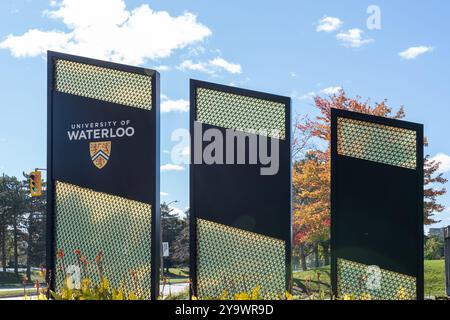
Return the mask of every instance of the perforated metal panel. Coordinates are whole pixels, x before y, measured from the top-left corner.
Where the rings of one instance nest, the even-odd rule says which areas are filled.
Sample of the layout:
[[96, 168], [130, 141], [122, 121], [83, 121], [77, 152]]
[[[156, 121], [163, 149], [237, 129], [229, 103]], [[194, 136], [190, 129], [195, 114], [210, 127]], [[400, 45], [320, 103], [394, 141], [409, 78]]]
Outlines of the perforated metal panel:
[[151, 110], [152, 106], [152, 93], [151, 76], [142, 75], [128, 72], [65, 60], [59, 59], [55, 61], [55, 90], [57, 91], [120, 104], [127, 106]]
[[338, 143], [337, 147], [338, 154], [342, 155], [381, 163], [411, 169], [416, 169], [416, 131], [390, 126], [347, 118], [339, 117], [337, 130], [338, 138]]
[[[65, 254], [64, 261], [64, 267], [77, 266], [84, 270], [73, 250], [80, 250], [82, 255], [90, 262], [87, 275], [94, 280], [98, 280], [98, 273], [94, 259], [101, 250], [104, 254], [103, 263], [105, 273], [114, 288], [122, 287], [127, 291], [135, 291], [142, 298], [149, 299], [151, 294], [151, 205], [87, 189], [61, 182], [56, 182], [56, 209], [56, 244], [57, 250], [63, 250]], [[57, 261], [56, 284], [57, 290], [62, 288], [64, 276], [62, 260]]]
[[282, 103], [241, 95], [205, 88], [197, 88], [197, 98], [196, 120], [202, 123], [250, 133], [254, 133], [284, 140], [286, 136], [286, 129], [285, 125], [286, 119], [286, 106]]
[[198, 295], [202, 298], [218, 298], [226, 289], [231, 296], [236, 293], [249, 292], [257, 286], [261, 286], [263, 298], [274, 299], [283, 296], [286, 288], [285, 242], [280, 240], [201, 219], [197, 220], [197, 239]]
[[361, 299], [361, 296], [369, 297], [374, 300], [412, 300], [416, 299], [416, 279], [413, 277], [381, 269], [379, 274], [373, 272], [373, 269], [366, 265], [342, 259], [338, 259], [338, 294], [341, 299], [345, 295], [351, 295]]

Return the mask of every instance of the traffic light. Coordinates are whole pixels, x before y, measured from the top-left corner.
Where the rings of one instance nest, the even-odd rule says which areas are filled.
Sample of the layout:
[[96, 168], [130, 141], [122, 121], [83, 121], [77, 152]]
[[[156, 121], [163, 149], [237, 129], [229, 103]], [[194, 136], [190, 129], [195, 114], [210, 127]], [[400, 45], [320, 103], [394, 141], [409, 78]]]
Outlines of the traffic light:
[[42, 185], [41, 172], [39, 171], [35, 171], [30, 173], [30, 192], [32, 197], [42, 196]]

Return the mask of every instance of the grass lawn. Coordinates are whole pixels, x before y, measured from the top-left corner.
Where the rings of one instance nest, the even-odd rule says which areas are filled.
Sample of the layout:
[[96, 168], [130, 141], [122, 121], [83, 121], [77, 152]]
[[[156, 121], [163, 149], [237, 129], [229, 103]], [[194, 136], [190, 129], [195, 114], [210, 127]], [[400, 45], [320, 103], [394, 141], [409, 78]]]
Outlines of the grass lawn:
[[[319, 283], [317, 280], [317, 272], [320, 272], [320, 289], [325, 291], [325, 295], [329, 297], [330, 276], [330, 270], [329, 265], [318, 269], [305, 271], [300, 271], [294, 272], [294, 294], [307, 290], [310, 292], [317, 292], [319, 288]], [[444, 260], [425, 260], [424, 265], [425, 273], [424, 277], [425, 287], [425, 296], [430, 296], [445, 297], [445, 264]]]
[[[297, 271], [293, 273], [294, 296], [303, 293], [303, 294], [307, 293], [309, 295], [315, 292], [324, 291], [326, 297], [330, 297], [330, 266], [325, 266], [317, 269], [313, 269], [306, 271]], [[320, 274], [320, 278], [318, 278], [318, 274]]]
[[169, 272], [164, 274], [167, 278], [168, 276], [169, 283], [173, 284], [178, 283], [185, 283], [189, 281], [189, 269], [185, 268], [169, 268]]
[[[22, 289], [18, 289], [16, 290], [0, 291], [0, 298], [16, 297], [23, 296], [24, 294], [24, 290]], [[32, 294], [36, 293], [36, 289], [32, 288], [33, 289], [28, 289], [26, 290], [27, 294]]]
[[445, 260], [426, 260], [425, 263], [425, 285], [424, 283], [425, 289], [425, 296], [430, 296], [445, 297]]

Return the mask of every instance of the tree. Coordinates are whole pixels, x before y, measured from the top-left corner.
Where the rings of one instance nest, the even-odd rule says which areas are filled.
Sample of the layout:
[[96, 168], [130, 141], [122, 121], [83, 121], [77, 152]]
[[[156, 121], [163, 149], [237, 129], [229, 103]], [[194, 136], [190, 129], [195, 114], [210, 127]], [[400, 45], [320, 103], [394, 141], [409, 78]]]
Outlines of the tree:
[[185, 211], [186, 217], [182, 220], [183, 226], [181, 230], [175, 239], [172, 246], [173, 250], [172, 258], [174, 262], [177, 266], [188, 266], [189, 262], [190, 235], [189, 220], [189, 211]]
[[[330, 167], [331, 109], [335, 108], [372, 115], [397, 119], [401, 119], [405, 117], [404, 107], [400, 107], [395, 113], [388, 105], [386, 100], [380, 103], [372, 104], [370, 100], [363, 101], [358, 97], [354, 99], [346, 96], [345, 92], [342, 90], [337, 94], [324, 97], [315, 97], [315, 107], [319, 110], [319, 115], [312, 119], [306, 117], [297, 119], [295, 126], [295, 135], [293, 146], [293, 152], [295, 165], [293, 175], [294, 189], [294, 234], [297, 245], [303, 242], [320, 241], [324, 255], [328, 256], [328, 236], [324, 230], [328, 230], [330, 221]], [[438, 198], [446, 193], [446, 189], [437, 186], [448, 182], [439, 171], [440, 163], [431, 161], [428, 154], [424, 160], [425, 195], [424, 204], [424, 215], [425, 225], [435, 223], [434, 214], [444, 211], [444, 206], [438, 203]], [[424, 145], [428, 145], [426, 139]], [[301, 187], [296, 189], [296, 185]]]
[[435, 260], [442, 259], [444, 256], [444, 243], [443, 239], [437, 236], [431, 236], [426, 239], [425, 246], [424, 258], [428, 260]]
[[[173, 213], [173, 209], [169, 207], [169, 205], [165, 203], [161, 203], [161, 218], [162, 240], [164, 242], [168, 242], [170, 247], [172, 247], [175, 240], [177, 236], [181, 231], [183, 227], [183, 222], [179, 217], [177, 213]], [[174, 266], [173, 254], [164, 259], [164, 266], [167, 273], [170, 267]]]
[[[306, 270], [306, 257], [312, 252], [315, 256], [315, 264], [318, 268], [319, 252], [318, 244], [322, 244], [325, 248], [328, 244], [330, 219], [329, 214], [330, 209], [329, 204], [330, 185], [329, 164], [316, 157], [313, 153], [308, 153], [305, 160], [296, 163], [294, 167], [293, 180], [293, 189], [294, 193], [293, 200], [293, 226], [295, 243], [299, 246], [302, 269]], [[329, 264], [328, 249], [324, 251], [325, 263]], [[312, 245], [312, 248], [308, 248], [308, 244]]]
[[0, 178], [0, 237], [0, 246], [1, 244], [0, 253], [2, 258], [1, 261], [3, 272], [6, 272], [7, 264], [7, 229], [9, 222], [9, 218], [8, 213], [10, 208], [9, 206], [8, 195], [6, 186], [8, 177], [3, 174]]
[[25, 264], [27, 268], [27, 277], [31, 280], [31, 267], [41, 265], [45, 263], [45, 245], [46, 209], [45, 194], [40, 197], [30, 197], [29, 192], [29, 183], [28, 176], [24, 173], [24, 180], [20, 182], [17, 178], [4, 175], [0, 177], [0, 243], [1, 265], [5, 272], [12, 256], [14, 271], [18, 276], [19, 270], [19, 266]]
[[[19, 255], [23, 245], [22, 241], [24, 236], [23, 227], [24, 220], [23, 211], [25, 204], [25, 191], [23, 188], [21, 183], [14, 177], [9, 177], [4, 175], [2, 179], [2, 205], [3, 209], [2, 216], [2, 236], [5, 237], [10, 228], [12, 232], [13, 246], [13, 261], [14, 271], [17, 276], [19, 273], [18, 269], [19, 267]], [[2, 253], [3, 257], [2, 261], [4, 270], [5, 270], [6, 258], [6, 240], [2, 245]]]

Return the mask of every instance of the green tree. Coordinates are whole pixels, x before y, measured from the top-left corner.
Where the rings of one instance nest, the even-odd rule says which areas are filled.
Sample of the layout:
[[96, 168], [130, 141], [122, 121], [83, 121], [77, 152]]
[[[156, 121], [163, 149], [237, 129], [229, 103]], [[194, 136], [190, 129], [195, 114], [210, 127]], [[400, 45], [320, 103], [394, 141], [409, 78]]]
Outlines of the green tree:
[[437, 236], [429, 236], [431, 237], [427, 237], [425, 244], [425, 250], [424, 255], [426, 260], [435, 260], [442, 259], [444, 256], [444, 243], [443, 239]]
[[184, 267], [188, 266], [189, 262], [189, 244], [190, 236], [189, 219], [190, 219], [189, 215], [189, 211], [185, 211], [186, 216], [182, 221], [183, 227], [179, 233], [176, 237], [172, 247], [173, 247], [173, 259], [174, 263], [178, 266]]
[[[18, 276], [19, 260], [19, 255], [23, 246], [24, 228], [23, 230], [24, 222], [23, 212], [25, 207], [25, 197], [26, 193], [21, 182], [18, 181], [16, 177], [10, 177], [3, 175], [1, 183], [2, 189], [1, 203], [2, 209], [2, 237], [7, 237], [7, 233], [11, 231], [13, 243], [12, 245], [13, 253], [13, 263], [14, 271]], [[6, 270], [7, 258], [7, 242], [2, 242], [2, 259], [3, 269]]]
[[[177, 236], [183, 228], [183, 222], [177, 213], [174, 213], [174, 209], [170, 207], [167, 203], [163, 202], [161, 205], [161, 219], [162, 241], [169, 243], [169, 248], [172, 248], [174, 242]], [[169, 257], [164, 258], [164, 266], [167, 273], [169, 270], [169, 268], [173, 267], [175, 263], [173, 259], [173, 254], [170, 254]]]

